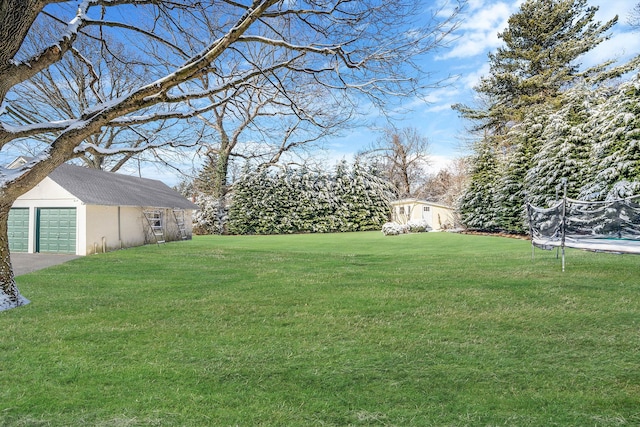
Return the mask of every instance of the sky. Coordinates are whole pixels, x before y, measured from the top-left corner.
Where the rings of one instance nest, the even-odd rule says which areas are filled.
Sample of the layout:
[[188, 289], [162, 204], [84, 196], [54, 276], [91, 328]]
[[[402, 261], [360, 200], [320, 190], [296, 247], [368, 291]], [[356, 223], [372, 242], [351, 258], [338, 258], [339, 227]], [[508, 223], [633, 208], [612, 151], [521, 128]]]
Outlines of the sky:
[[[426, 172], [435, 173], [448, 165], [453, 159], [469, 154], [467, 148], [470, 135], [464, 129], [470, 124], [463, 121], [450, 106], [457, 103], [473, 105], [474, 93], [473, 87], [478, 83], [481, 76], [489, 73], [488, 53], [495, 51], [502, 44], [497, 34], [506, 28], [509, 17], [518, 11], [524, 0], [468, 0], [468, 4], [461, 17], [461, 24], [455, 32], [447, 48], [435, 51], [425, 59], [424, 67], [435, 72], [434, 81], [453, 74], [458, 77], [445, 86], [435, 89], [428, 93], [428, 101], [413, 99], [403, 100], [403, 110], [388, 112], [395, 120], [395, 127], [413, 127], [429, 140], [431, 164]], [[640, 0], [588, 0], [588, 5], [598, 6], [597, 21], [606, 22], [618, 14], [619, 22], [611, 31], [611, 39], [604, 42], [580, 60], [584, 67], [590, 66], [612, 59], [626, 60], [640, 52], [640, 32], [633, 32], [627, 22], [632, 9]], [[329, 167], [341, 160], [352, 160], [355, 154], [364, 149], [380, 137], [382, 129], [388, 125], [383, 115], [372, 111], [363, 111], [363, 125], [351, 128], [340, 136], [324, 141], [324, 149], [314, 154], [316, 158]], [[177, 170], [146, 164], [132, 164], [123, 172], [160, 180], [171, 186], [177, 184], [185, 178]], [[425, 0], [424, 4], [431, 4], [436, 8], [446, 5], [448, 0]], [[188, 164], [177, 166], [183, 171], [190, 172], [197, 160]], [[1, 159], [8, 162], [12, 159]]]
[[[502, 44], [497, 34], [507, 27], [508, 18], [519, 10], [523, 0], [469, 0], [468, 6], [462, 17], [462, 22], [448, 48], [435, 52], [428, 59], [428, 68], [440, 70], [442, 78], [449, 73], [458, 75], [457, 79], [447, 86], [432, 91], [428, 96], [429, 104], [408, 99], [407, 103], [412, 105], [412, 111], [396, 117], [398, 127], [414, 127], [430, 141], [431, 173], [448, 165], [452, 159], [468, 154], [465, 142], [469, 140], [469, 134], [464, 130], [469, 124], [459, 118], [457, 113], [450, 108], [452, 104], [460, 103], [470, 105], [474, 102], [474, 87], [482, 76], [489, 72], [488, 53], [496, 50]], [[625, 60], [640, 52], [640, 33], [632, 31], [626, 21], [637, 0], [588, 0], [588, 4], [599, 7], [596, 19], [603, 23], [618, 15], [619, 19], [611, 32], [610, 38], [580, 60], [584, 67], [597, 64], [609, 59]], [[327, 142], [327, 150], [324, 154], [329, 160], [349, 159], [362, 147], [379, 137], [376, 128], [386, 125], [383, 120], [374, 118], [373, 125], [355, 129], [348, 134]]]

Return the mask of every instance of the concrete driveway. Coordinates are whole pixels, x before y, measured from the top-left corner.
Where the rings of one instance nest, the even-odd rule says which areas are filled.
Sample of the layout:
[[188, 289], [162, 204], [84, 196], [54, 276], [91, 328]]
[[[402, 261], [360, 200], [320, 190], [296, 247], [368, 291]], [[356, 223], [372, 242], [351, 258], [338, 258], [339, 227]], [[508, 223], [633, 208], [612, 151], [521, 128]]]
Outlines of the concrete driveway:
[[30, 253], [11, 253], [11, 260], [15, 276], [25, 274], [69, 261], [80, 257], [76, 255], [58, 254]]

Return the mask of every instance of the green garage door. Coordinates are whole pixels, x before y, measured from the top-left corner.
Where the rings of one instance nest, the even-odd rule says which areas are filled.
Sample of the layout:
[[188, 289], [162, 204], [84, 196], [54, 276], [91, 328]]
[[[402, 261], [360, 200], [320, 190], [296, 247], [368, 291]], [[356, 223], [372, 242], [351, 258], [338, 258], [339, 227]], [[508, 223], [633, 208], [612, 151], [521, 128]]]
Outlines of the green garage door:
[[11, 208], [8, 219], [8, 231], [9, 247], [11, 252], [28, 252], [29, 224], [29, 208]]
[[38, 232], [37, 237], [37, 243], [36, 252], [65, 253], [70, 253], [75, 254], [76, 250], [76, 208], [38, 208], [37, 228]]

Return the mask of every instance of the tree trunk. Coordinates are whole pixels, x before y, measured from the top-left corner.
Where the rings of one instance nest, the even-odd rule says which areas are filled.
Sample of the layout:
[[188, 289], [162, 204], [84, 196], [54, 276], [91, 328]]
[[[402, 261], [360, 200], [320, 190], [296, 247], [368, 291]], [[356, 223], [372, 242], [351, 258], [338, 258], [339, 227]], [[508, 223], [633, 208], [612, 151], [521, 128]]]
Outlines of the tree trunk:
[[226, 149], [223, 148], [218, 156], [215, 170], [214, 187], [214, 194], [218, 201], [217, 213], [218, 225], [218, 234], [226, 234], [226, 210], [228, 186], [227, 187], [229, 160], [229, 155]]
[[17, 307], [29, 303], [28, 300], [21, 296], [16, 285], [10, 258], [8, 235], [8, 218], [11, 206], [4, 204], [0, 206], [0, 311]]

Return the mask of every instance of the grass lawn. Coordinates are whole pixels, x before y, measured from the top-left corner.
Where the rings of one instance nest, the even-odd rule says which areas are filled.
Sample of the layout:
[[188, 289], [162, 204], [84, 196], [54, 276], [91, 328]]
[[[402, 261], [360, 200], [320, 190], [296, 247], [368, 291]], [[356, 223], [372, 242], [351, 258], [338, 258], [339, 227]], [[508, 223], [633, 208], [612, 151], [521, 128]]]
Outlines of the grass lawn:
[[308, 426], [383, 425], [404, 426], [640, 426], [640, 257], [567, 251], [567, 271], [563, 274], [554, 252], [538, 252], [532, 263], [530, 242], [504, 238], [433, 233], [387, 237], [377, 232], [321, 235], [196, 237], [193, 241], [138, 248], [87, 257], [17, 278], [20, 291], [32, 301], [30, 305], [0, 313], [0, 426]]

